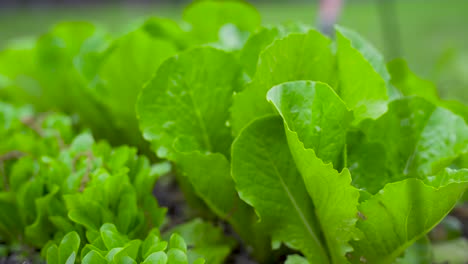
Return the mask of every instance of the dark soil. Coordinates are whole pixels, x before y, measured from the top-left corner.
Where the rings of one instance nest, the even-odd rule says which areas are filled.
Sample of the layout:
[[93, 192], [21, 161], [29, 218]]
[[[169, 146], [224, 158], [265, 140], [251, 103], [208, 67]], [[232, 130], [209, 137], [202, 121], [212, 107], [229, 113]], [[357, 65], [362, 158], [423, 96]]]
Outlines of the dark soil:
[[468, 204], [464, 204], [457, 207], [452, 211], [451, 215], [455, 216], [460, 222], [462, 225], [462, 236], [468, 239]]

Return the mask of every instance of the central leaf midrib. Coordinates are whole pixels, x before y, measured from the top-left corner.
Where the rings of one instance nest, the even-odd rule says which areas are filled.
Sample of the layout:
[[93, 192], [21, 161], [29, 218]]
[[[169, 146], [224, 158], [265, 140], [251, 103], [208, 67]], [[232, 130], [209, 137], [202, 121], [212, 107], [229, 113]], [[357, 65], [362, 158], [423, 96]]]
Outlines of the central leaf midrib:
[[188, 92], [191, 103], [193, 107], [194, 113], [195, 111], [195, 116], [197, 120], [202, 131], [202, 137], [206, 147], [208, 151], [212, 152], [212, 147], [208, 134], [205, 123], [197, 106], [193, 98], [192, 91], [191, 89], [188, 89]]
[[318, 246], [322, 252], [321, 256], [328, 260], [328, 258], [325, 249], [324, 249], [320, 240], [315, 234], [312, 229], [305, 217], [291, 192], [281, 176], [281, 174], [273, 161], [270, 156], [271, 155], [267, 155], [269, 161], [274, 169], [275, 173], [288, 197], [295, 210], [304, 226], [307, 230], [310, 235]]

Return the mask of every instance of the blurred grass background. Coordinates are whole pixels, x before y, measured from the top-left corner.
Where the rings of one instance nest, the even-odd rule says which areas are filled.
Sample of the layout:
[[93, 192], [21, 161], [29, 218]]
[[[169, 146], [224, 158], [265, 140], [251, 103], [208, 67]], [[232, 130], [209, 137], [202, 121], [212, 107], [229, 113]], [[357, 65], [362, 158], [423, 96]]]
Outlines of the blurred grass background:
[[[394, 18], [398, 25], [400, 40], [396, 40], [401, 48], [402, 56], [407, 59], [411, 68], [423, 77], [431, 80], [436, 83], [443, 97], [460, 100], [468, 103], [468, 0], [394, 0], [395, 8], [395, 14]], [[57, 22], [65, 20], [84, 20], [99, 24], [117, 34], [125, 32], [138, 22], [149, 16], [160, 16], [180, 20], [184, 5], [176, 4], [147, 4], [143, 5], [124, 3], [115, 3], [110, 5], [54, 6], [38, 6], [26, 8], [0, 8], [0, 48], [7, 46], [9, 42], [19, 37], [36, 36], [45, 31]], [[344, 26], [351, 28], [363, 35], [382, 52], [386, 50], [388, 43], [385, 39], [378, 5], [390, 0], [347, 0], [345, 4], [339, 23]], [[280, 22], [295, 20], [313, 24], [317, 22], [317, 1], [296, 2], [259, 2], [253, 3], [262, 15], [264, 24], [272, 24]]]

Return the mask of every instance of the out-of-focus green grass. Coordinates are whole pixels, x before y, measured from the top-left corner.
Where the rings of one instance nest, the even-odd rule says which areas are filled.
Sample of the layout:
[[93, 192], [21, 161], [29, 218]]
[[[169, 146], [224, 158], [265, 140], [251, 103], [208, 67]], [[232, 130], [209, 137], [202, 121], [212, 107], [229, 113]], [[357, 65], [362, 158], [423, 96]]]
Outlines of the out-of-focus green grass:
[[[462, 89], [468, 89], [468, 25], [468, 0], [394, 0], [396, 5], [396, 18], [398, 22], [401, 39], [399, 44], [402, 50], [402, 55], [409, 61], [410, 65], [416, 72], [437, 82], [449, 97], [454, 89], [457, 97], [464, 96], [464, 100], [468, 102], [468, 93]], [[53, 24], [65, 20], [85, 20], [100, 24], [115, 33], [123, 32], [148, 16], [162, 16], [177, 19], [181, 19], [182, 6], [165, 6], [156, 4], [152, 6], [128, 6], [130, 5], [72, 8], [38, 8], [26, 10], [0, 10], [0, 47], [4, 47], [8, 40], [23, 36], [33, 36], [45, 31]], [[383, 34], [377, 4], [385, 0], [362, 0], [358, 1], [348, 0], [342, 14], [339, 23], [357, 31], [371, 41], [379, 49], [383, 52], [389, 43], [384, 43]], [[264, 4], [257, 5], [265, 24], [294, 20], [314, 24], [317, 20], [317, 1], [310, 1], [310, 4]], [[447, 90], [443, 86], [456, 87]]]

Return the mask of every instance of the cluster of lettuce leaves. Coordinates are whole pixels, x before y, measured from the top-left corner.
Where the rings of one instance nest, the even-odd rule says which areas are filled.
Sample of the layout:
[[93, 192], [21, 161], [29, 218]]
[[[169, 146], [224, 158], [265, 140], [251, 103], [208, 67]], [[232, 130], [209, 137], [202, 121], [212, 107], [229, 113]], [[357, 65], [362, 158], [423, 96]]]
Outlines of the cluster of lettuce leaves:
[[[130, 240], [119, 232], [114, 224], [106, 223], [100, 229], [100, 234], [96, 236], [92, 242], [84, 247], [81, 251], [81, 263], [86, 264], [128, 263], [157, 264], [171, 263], [176, 264], [202, 264], [206, 262], [203, 258], [199, 258], [194, 261], [189, 262], [189, 258], [187, 252], [187, 246], [185, 241], [179, 234], [175, 233], [171, 235], [169, 242], [162, 240], [158, 229], [153, 229], [144, 240]], [[74, 230], [63, 237], [58, 246], [54, 244], [48, 248], [47, 255], [47, 263], [52, 264], [75, 263], [80, 246], [80, 236]]]
[[[458, 102], [441, 100], [432, 84], [414, 75], [402, 59], [387, 63], [376, 49], [353, 31], [337, 26], [334, 41], [306, 25], [290, 24], [262, 27], [259, 15], [249, 4], [232, 1], [200, 1], [185, 10], [182, 23], [152, 17], [140, 27], [117, 39], [87, 23], [63, 23], [33, 42], [17, 43], [0, 54], [0, 97], [19, 104], [30, 103], [40, 110], [57, 109], [73, 115], [79, 125], [90, 128], [96, 138], [105, 138], [113, 144], [132, 144], [144, 153], [150, 149], [160, 158], [172, 162], [178, 182], [190, 205], [204, 216], [211, 214], [229, 223], [254, 258], [261, 263], [275, 262], [278, 255], [290, 254], [285, 263], [431, 263], [430, 254], [414, 257], [414, 243], [425, 244], [427, 235], [454, 207], [468, 187], [468, 107]], [[168, 248], [148, 249], [147, 241], [163, 241], [156, 231], [143, 230], [147, 225], [157, 229], [162, 224], [164, 212], [152, 199], [149, 191], [158, 175], [152, 173], [148, 162], [129, 147], [113, 149], [106, 144], [94, 143], [90, 134], [73, 136], [66, 130], [60, 140], [52, 133], [46, 143], [38, 143], [37, 158], [25, 155], [6, 167], [10, 175], [2, 193], [2, 206], [10, 206], [17, 215], [1, 215], [2, 239], [22, 239], [33, 246], [52, 245], [46, 253], [52, 264], [80, 256], [81, 261], [145, 263], [150, 255], [162, 263], [186, 259], [197, 264], [201, 255], [210, 263], [221, 263], [234, 245], [217, 232], [207, 245], [223, 245], [218, 251], [186, 249], [178, 236], [171, 237]], [[203, 235], [212, 233], [199, 230], [186, 235], [203, 245]], [[60, 120], [46, 124], [65, 129]], [[87, 244], [78, 255], [78, 244]]]
[[[210, 263], [222, 263], [234, 245], [233, 241], [224, 237], [221, 230], [207, 223], [197, 220], [175, 227], [160, 235], [159, 229], [166, 221], [165, 216], [167, 209], [160, 207], [153, 195], [153, 187], [157, 179], [170, 170], [170, 164], [166, 162], [151, 165], [147, 157], [137, 155], [135, 148], [124, 146], [113, 148], [105, 141], [95, 142], [90, 132], [74, 133], [72, 118], [54, 113], [35, 114], [31, 107], [17, 107], [0, 102], [0, 136], [2, 140], [0, 147], [0, 239], [9, 247], [2, 246], [2, 255], [17, 254], [26, 254], [42, 248], [42, 257], [50, 263], [97, 263], [204, 263], [202, 257], [206, 256]], [[179, 236], [184, 234], [193, 249], [188, 251], [184, 239]], [[163, 240], [172, 233], [169, 244]]]
[[[195, 48], [164, 61], [154, 77], [142, 90], [137, 106], [137, 112], [144, 137], [151, 142], [158, 155], [174, 162], [187, 185], [216, 214], [230, 223], [243, 239], [250, 244], [259, 259], [269, 258], [270, 245], [276, 250], [283, 244], [302, 253], [310, 263], [393, 263], [412, 244], [423, 237], [451, 211], [468, 186], [468, 171], [463, 158], [468, 150], [468, 126], [460, 104], [438, 100], [434, 87], [413, 75], [402, 61], [395, 61], [387, 67], [378, 52], [354, 32], [337, 27], [335, 43], [315, 30], [283, 35], [284, 28], [265, 28], [253, 35], [238, 54], [209, 47]], [[247, 58], [255, 64], [248, 77], [241, 61]]]

